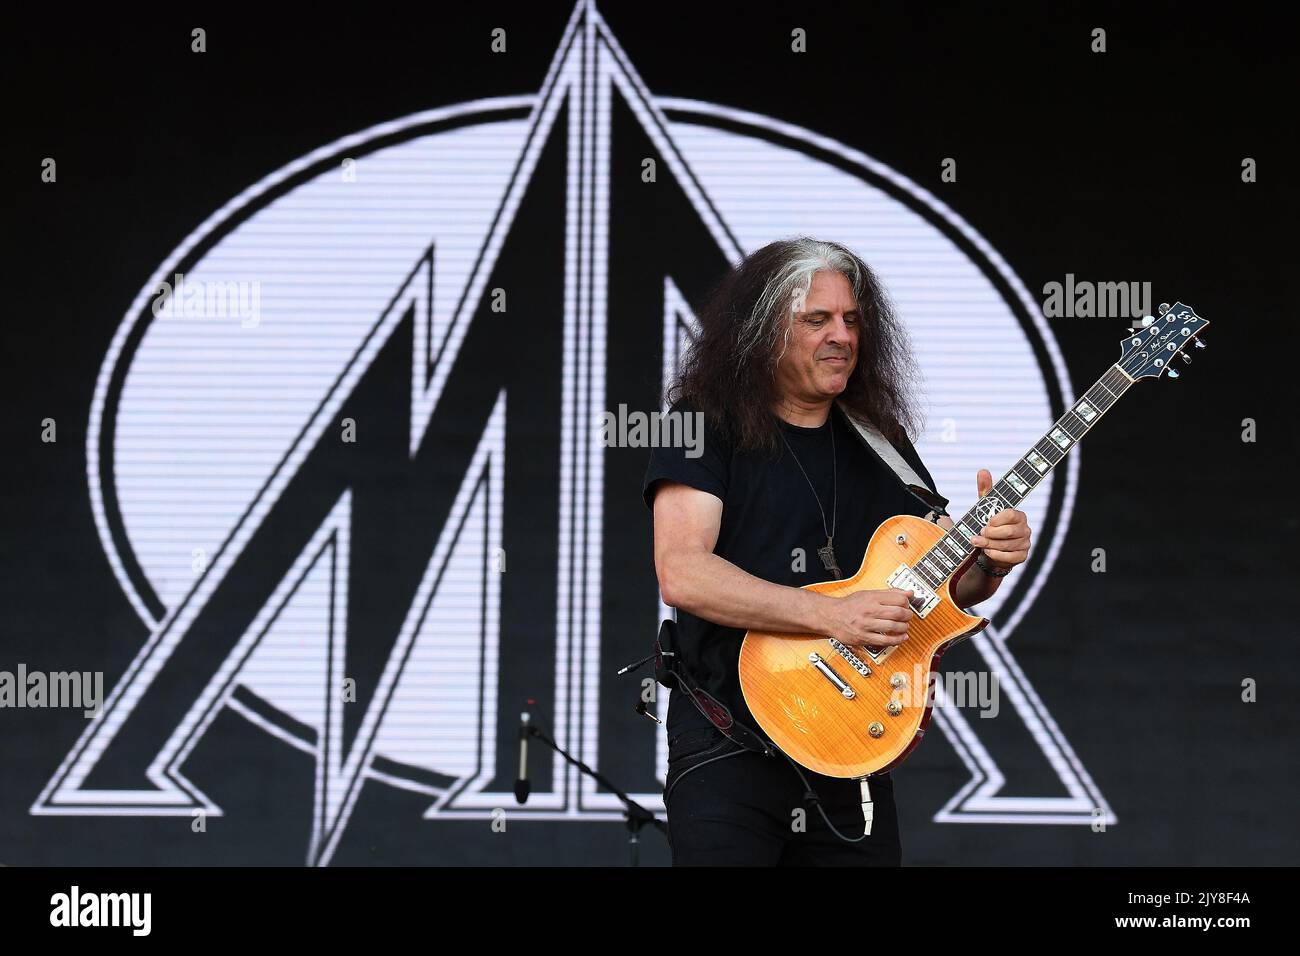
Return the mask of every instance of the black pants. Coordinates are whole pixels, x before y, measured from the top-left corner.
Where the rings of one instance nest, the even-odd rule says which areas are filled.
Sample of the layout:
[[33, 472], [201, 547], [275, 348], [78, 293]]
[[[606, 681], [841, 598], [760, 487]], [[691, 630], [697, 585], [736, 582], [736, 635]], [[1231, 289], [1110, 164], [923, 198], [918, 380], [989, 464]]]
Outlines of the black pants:
[[[767, 756], [739, 748], [714, 728], [690, 729], [670, 737], [668, 770], [664, 788], [673, 865], [774, 865], [899, 866], [902, 860], [892, 778], [887, 774], [868, 780], [873, 804], [872, 834], [852, 844], [841, 841], [827, 826], [820, 813], [804, 799], [805, 788], [790, 761], [782, 755]], [[856, 781], [829, 777], [800, 768], [834, 826], [847, 838], [863, 836], [860, 784]]]

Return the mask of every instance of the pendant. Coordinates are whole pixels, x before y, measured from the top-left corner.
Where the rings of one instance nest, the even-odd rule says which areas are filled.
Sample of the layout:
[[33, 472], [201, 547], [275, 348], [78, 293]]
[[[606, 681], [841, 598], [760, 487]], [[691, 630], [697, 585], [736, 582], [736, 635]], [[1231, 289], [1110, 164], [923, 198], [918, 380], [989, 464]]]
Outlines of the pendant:
[[831, 572], [835, 575], [837, 579], [842, 579], [843, 576], [837, 563], [836, 557], [833, 550], [833, 538], [828, 537], [827, 544], [817, 552], [826, 570]]

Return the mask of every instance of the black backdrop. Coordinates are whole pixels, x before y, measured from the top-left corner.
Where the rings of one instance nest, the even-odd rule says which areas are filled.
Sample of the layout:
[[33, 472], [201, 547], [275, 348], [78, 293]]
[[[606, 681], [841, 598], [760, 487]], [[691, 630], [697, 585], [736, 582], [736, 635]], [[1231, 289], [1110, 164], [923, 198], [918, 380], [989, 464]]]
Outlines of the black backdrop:
[[[933, 815], [968, 778], [944, 735], [935, 732], [896, 775], [907, 863], [1274, 864], [1297, 858], [1294, 628], [1285, 614], [1297, 516], [1286, 492], [1295, 455], [1291, 414], [1289, 274], [1296, 191], [1287, 163], [1295, 154], [1290, 32], [1256, 15], [1207, 15], [1177, 4], [1075, 11], [737, 4], [608, 4], [602, 13], [652, 92], [730, 105], [798, 124], [868, 153], [939, 195], [997, 248], [1033, 293], [1064, 276], [1151, 281], [1157, 302], [1182, 298], [1215, 324], [1183, 381], [1149, 383], [1088, 442], [1071, 526], [1056, 567], [1013, 642], [1017, 659], [1121, 822], [1099, 834], [1085, 826], [936, 824]], [[160, 261], [216, 208], [263, 176], [321, 145], [386, 119], [469, 99], [535, 92], [572, 11], [567, 5], [480, 5], [453, 12], [147, 19], [137, 23], [34, 21], [7, 33], [4, 65], [10, 148], [5, 149], [7, 314], [3, 330], [6, 392], [1, 667], [103, 670], [110, 689], [148, 636], [109, 569], [89, 511], [84, 438], [96, 375], [123, 312]], [[184, 818], [33, 816], [28, 810], [86, 725], [75, 711], [0, 711], [0, 863], [301, 863], [310, 833], [313, 761], [226, 712], [186, 769], [226, 812], [199, 837]], [[622, 863], [624, 832], [618, 823], [519, 821], [503, 839], [480, 820], [420, 822], [427, 799], [383, 784], [367, 784], [333, 863]], [[1116, 360], [1122, 320], [1056, 319], [1051, 324], [1077, 386]], [[1055, 779], [1013, 728], [1006, 743], [1011, 786], [1050, 795]], [[645, 534], [620, 588], [652, 589], [648, 516], [631, 511]], [[633, 721], [625, 691], [610, 687], [610, 740]], [[509, 56], [492, 56], [487, 37], [495, 26], [508, 28]], [[208, 29], [209, 53], [188, 53], [191, 27]], [[810, 53], [791, 57], [791, 28], [807, 29]], [[943, 156], [960, 159], [959, 182], [938, 181]], [[58, 159], [58, 186], [40, 183], [40, 160]], [[1107, 28], [1108, 52], [1089, 53], [1091, 28]], [[647, 862], [667, 861], [661, 839], [643, 840]], [[1089, 572], [1093, 548], [1107, 547], [1108, 573]], [[952, 667], [979, 666], [968, 647], [945, 660]], [[58, 443], [40, 442], [41, 420], [58, 421]], [[1259, 182], [1242, 183], [1240, 162], [1258, 160]], [[1258, 701], [1241, 701], [1242, 679], [1258, 681]], [[1243, 418], [1257, 420], [1258, 441], [1241, 441]]]

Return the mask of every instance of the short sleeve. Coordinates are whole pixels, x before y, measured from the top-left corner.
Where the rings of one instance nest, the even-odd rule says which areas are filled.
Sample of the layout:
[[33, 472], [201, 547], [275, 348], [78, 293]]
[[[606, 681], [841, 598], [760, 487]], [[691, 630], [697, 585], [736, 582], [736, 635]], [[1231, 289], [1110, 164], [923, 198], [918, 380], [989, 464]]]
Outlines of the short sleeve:
[[652, 448], [643, 483], [643, 499], [649, 509], [653, 510], [653, 501], [659, 483], [665, 481], [678, 482], [711, 494], [725, 501], [728, 489], [731, 453], [729, 446], [713, 428], [707, 424], [703, 414], [676, 407], [669, 412], [691, 417], [690, 421], [682, 420], [682, 427], [674, 433], [682, 440], [662, 442]]

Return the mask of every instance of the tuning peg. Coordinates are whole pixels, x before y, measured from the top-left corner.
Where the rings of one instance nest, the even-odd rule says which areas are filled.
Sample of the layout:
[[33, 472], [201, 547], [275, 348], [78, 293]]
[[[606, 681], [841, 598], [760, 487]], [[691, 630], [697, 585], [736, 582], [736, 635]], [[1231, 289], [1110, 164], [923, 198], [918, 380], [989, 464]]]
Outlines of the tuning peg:
[[1187, 364], [1191, 364], [1192, 361], [1189, 355], [1185, 352], [1180, 352], [1179, 354], [1182, 360]]
[[1178, 378], [1179, 374], [1177, 370], [1172, 367], [1167, 367], [1167, 374], [1169, 378], [1174, 379]]
[[1199, 337], [1195, 341], [1195, 348], [1203, 349], [1207, 347], [1205, 342]]
[[1167, 303], [1161, 303], [1158, 307], [1158, 312], [1160, 316], [1164, 316], [1168, 311], [1171, 305]]
[[1148, 315], [1143, 317], [1141, 324], [1143, 328], [1148, 327], [1153, 324], [1155, 320], [1153, 316]]

